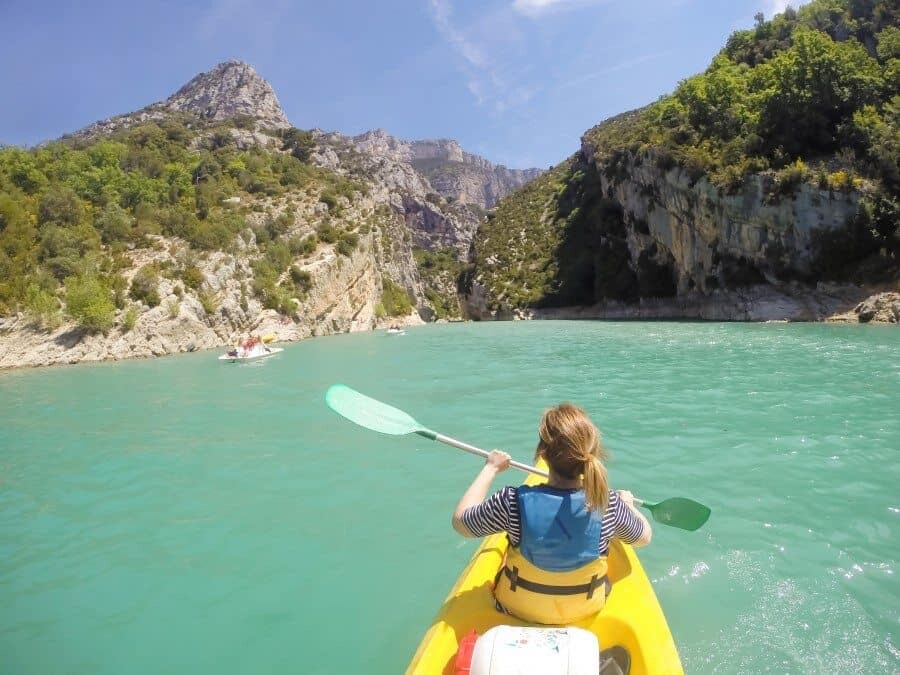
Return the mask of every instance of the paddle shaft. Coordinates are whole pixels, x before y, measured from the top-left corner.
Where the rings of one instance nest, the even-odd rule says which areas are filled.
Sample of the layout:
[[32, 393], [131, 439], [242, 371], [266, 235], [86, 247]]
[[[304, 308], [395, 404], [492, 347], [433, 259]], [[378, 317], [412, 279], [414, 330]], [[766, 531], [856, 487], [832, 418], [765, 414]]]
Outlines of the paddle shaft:
[[[482, 457], [487, 458], [490, 453], [482, 449], [433, 431], [425, 429], [421, 429], [414, 432], [425, 437]], [[549, 474], [533, 466], [511, 460], [510, 465], [523, 471], [532, 473], [549, 479]], [[633, 497], [634, 506], [642, 506], [653, 512], [653, 508], [657, 504], [645, 503], [641, 498]]]
[[[416, 433], [425, 437], [482, 457], [487, 458], [490, 453], [482, 449], [444, 435], [428, 430], [419, 430]], [[549, 479], [549, 474], [533, 466], [511, 460], [510, 465], [523, 471], [532, 473]], [[636, 506], [644, 506], [652, 511], [652, 507], [656, 504], [647, 504], [641, 499], [634, 497], [633, 501]]]
[[[486, 458], [488, 457], [490, 453], [482, 449], [444, 435], [428, 430], [418, 430], [416, 433], [425, 437], [451, 446], [464, 451]], [[523, 471], [531, 473], [547, 478], [550, 474], [533, 466], [511, 460], [510, 465]]]
[[[416, 433], [425, 437], [482, 457], [487, 458], [490, 453], [482, 449], [447, 436], [428, 430], [419, 430]], [[511, 460], [510, 465], [523, 471], [532, 473], [549, 479], [549, 474], [533, 466]], [[634, 504], [637, 506], [645, 506], [644, 501], [634, 496]], [[652, 504], [647, 504], [647, 508], [653, 506]]]

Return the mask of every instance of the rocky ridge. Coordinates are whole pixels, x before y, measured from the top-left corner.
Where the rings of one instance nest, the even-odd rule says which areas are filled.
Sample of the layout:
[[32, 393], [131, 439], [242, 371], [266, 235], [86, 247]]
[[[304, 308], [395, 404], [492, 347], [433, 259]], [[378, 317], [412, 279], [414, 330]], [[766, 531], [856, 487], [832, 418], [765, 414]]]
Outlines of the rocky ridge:
[[667, 270], [675, 282], [676, 293], [680, 295], [694, 290], [706, 294], [716, 289], [756, 283], [777, 284], [781, 281], [813, 276], [816, 239], [843, 228], [858, 210], [859, 194], [819, 189], [805, 182], [789, 195], [773, 195], [773, 180], [763, 175], [749, 176], [735, 194], [723, 194], [703, 177], [695, 181], [680, 167], [664, 170], [658, 167], [651, 152], [641, 155], [628, 155], [614, 173], [596, 159], [593, 148], [585, 141], [581, 153], [599, 177], [601, 193], [621, 206], [631, 264], [637, 269], [641, 259], [650, 260]]
[[378, 188], [394, 193], [402, 204], [407, 224], [413, 234], [415, 247], [429, 249], [450, 247], [455, 249], [460, 260], [467, 261], [472, 240], [481, 221], [498, 200], [540, 174], [540, 169], [514, 170], [493, 164], [483, 158], [464, 152], [457, 142], [452, 140], [405, 141], [392, 136], [380, 129], [351, 137], [337, 133], [315, 132], [317, 150], [313, 157], [314, 161], [325, 168], [366, 179]]
[[484, 158], [464, 151], [457, 141], [449, 139], [405, 141], [391, 136], [383, 130], [374, 130], [351, 138], [358, 150], [371, 155], [410, 165], [426, 178], [435, 192], [446, 198], [465, 204], [475, 204], [485, 210], [493, 208], [499, 200], [541, 174], [541, 170], [535, 168], [520, 170], [493, 164]]
[[[487, 212], [496, 201], [541, 173], [538, 169], [514, 170], [494, 165], [480, 157], [464, 152], [455, 140], [405, 141], [391, 136], [382, 130], [376, 130], [353, 137], [319, 131], [314, 132], [316, 147], [311, 158], [318, 166], [369, 182], [376, 197], [402, 215], [416, 249], [435, 251], [451, 249], [460, 265], [468, 262], [473, 239]], [[461, 316], [455, 270], [421, 271], [426, 293], [431, 299], [446, 306], [449, 316]]]

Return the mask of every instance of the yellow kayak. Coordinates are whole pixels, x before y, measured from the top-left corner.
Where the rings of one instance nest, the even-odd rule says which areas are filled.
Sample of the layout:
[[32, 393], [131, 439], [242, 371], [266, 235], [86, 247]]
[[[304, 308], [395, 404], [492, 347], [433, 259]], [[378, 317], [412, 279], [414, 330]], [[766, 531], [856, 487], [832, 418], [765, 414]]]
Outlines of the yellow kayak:
[[[651, 584], [631, 546], [612, 540], [609, 551], [609, 575], [612, 587], [605, 606], [597, 615], [574, 624], [596, 635], [602, 651], [618, 645], [628, 651], [631, 675], [684, 673], [673, 638]], [[456, 658], [462, 641], [473, 629], [479, 636], [497, 625], [524, 626], [528, 624], [496, 610], [491, 590], [494, 579], [502, 563], [508, 544], [507, 536], [502, 533], [485, 538], [450, 592], [422, 640], [407, 670], [407, 674], [452, 674], [456, 672]], [[527, 482], [532, 485], [542, 480], [533, 475]]]

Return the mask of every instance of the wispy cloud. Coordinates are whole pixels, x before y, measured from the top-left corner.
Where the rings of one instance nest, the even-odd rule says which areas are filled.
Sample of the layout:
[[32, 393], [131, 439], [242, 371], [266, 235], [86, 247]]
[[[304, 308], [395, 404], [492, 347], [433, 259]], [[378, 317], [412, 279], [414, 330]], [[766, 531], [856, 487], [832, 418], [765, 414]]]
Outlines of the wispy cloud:
[[[520, 108], [543, 92], [573, 87], [663, 56], [663, 52], [643, 53], [622, 61], [605, 64], [581, 75], [566, 73], [571, 79], [553, 82], [555, 68], [536, 62], [535, 54], [546, 47], [549, 33], [539, 23], [530, 21], [537, 13], [609, 2], [613, 0], [506, 0], [489, 11], [469, 13], [467, 23], [453, 11], [464, 6], [461, 0], [427, 0], [432, 21], [439, 34], [458, 56], [458, 67], [464, 78], [466, 88], [478, 104], [495, 116]], [[672, 5], [686, 0], [654, 0]]]
[[566, 9], [578, 7], [605, 1], [606, 0], [513, 0], [512, 7], [517, 11], [523, 14], [533, 17], [548, 11]]
[[655, 52], [638, 56], [627, 60], [612, 64], [589, 73], [567, 80], [556, 86], [556, 90], [577, 86], [589, 81], [596, 79], [615, 72], [626, 70], [634, 66], [665, 56], [669, 52]]
[[430, 7], [435, 26], [441, 34], [468, 63], [477, 68], [484, 68], [486, 61], [485, 56], [480, 48], [469, 40], [460, 30], [456, 28], [452, 20], [452, 6], [449, 0], [430, 0]]
[[503, 55], [504, 49], [515, 48], [523, 39], [509, 19], [509, 10], [505, 9], [481, 15], [475, 25], [462, 27], [455, 19], [451, 0], [429, 0], [429, 8], [433, 23], [441, 36], [461, 58], [462, 69], [466, 79], [466, 87], [478, 103], [497, 115], [529, 101], [540, 89], [537, 85], [522, 82], [515, 67], [509, 66], [511, 60]]

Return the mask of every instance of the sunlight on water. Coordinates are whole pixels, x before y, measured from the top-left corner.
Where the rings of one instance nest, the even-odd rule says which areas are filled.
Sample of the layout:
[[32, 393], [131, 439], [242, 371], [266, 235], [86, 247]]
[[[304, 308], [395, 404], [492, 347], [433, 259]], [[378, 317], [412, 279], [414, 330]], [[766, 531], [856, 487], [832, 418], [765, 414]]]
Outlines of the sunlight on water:
[[[450, 510], [479, 467], [479, 459], [418, 437], [386, 437], [357, 428], [328, 411], [321, 400], [327, 386], [340, 381], [410, 413], [424, 425], [482, 447], [501, 447], [530, 463], [542, 408], [566, 399], [586, 407], [603, 430], [613, 484], [652, 500], [683, 495], [709, 504], [714, 515], [694, 534], [660, 526], [641, 558], [666, 613], [688, 672], [747, 673], [899, 672], [897, 566], [900, 519], [898, 452], [900, 445], [900, 330], [876, 327], [687, 323], [535, 322], [428, 326], [395, 338], [376, 333], [308, 340], [255, 364], [220, 364], [212, 352], [156, 360], [1, 373], [0, 389], [0, 671], [19, 674], [90, 673], [402, 672], [428, 623], [476, 545], [458, 538], [449, 527]], [[522, 478], [510, 470], [497, 485]]]

